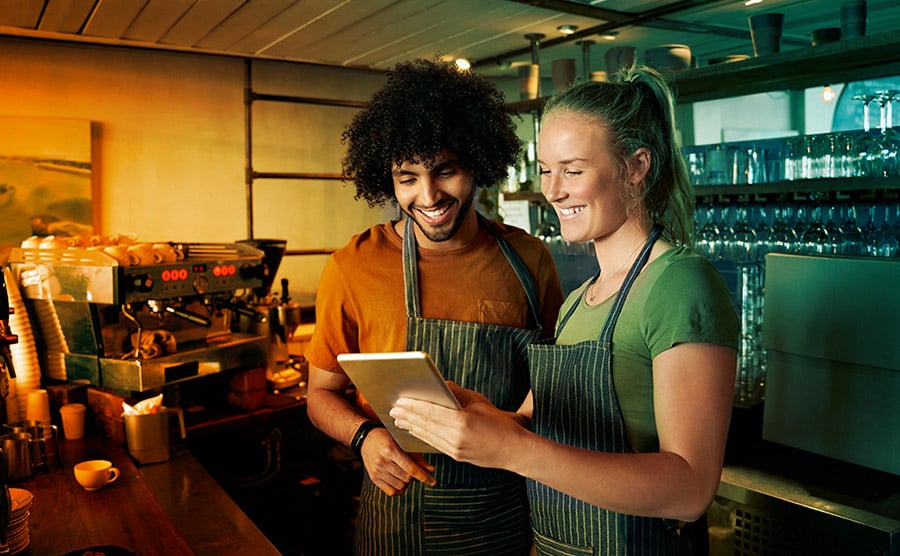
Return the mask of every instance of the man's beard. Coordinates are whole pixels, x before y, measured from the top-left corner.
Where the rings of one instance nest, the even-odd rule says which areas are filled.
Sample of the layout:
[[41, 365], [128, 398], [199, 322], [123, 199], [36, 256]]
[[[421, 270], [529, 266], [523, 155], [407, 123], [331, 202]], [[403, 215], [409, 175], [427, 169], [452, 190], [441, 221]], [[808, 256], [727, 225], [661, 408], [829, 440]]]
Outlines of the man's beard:
[[422, 224], [415, 216], [419, 214], [414, 210], [408, 209], [404, 210], [428, 240], [436, 243], [446, 241], [453, 238], [456, 234], [461, 226], [467, 214], [474, 202], [475, 194], [475, 187], [473, 187], [468, 196], [460, 203], [459, 208], [455, 217], [449, 224], [437, 228]]

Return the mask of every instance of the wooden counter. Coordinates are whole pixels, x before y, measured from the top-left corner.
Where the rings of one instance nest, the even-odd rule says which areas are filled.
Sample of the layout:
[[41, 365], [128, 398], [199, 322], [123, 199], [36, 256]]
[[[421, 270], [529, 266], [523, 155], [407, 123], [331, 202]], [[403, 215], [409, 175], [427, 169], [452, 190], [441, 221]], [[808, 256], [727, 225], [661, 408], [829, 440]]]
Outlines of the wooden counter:
[[[68, 552], [95, 546], [110, 545], [121, 547], [143, 556], [164, 555], [279, 555], [277, 550], [185, 448], [174, 444], [170, 461], [138, 467], [119, 445], [107, 440], [89, 438], [80, 440], [60, 440], [58, 449], [61, 466], [50, 471], [38, 471], [32, 479], [10, 483], [11, 487], [27, 489], [35, 495], [30, 518], [31, 553], [35, 556], [51, 555], [60, 556]], [[73, 464], [86, 459], [108, 459], [120, 470], [120, 477], [102, 490], [87, 492], [75, 481], [72, 470]]]

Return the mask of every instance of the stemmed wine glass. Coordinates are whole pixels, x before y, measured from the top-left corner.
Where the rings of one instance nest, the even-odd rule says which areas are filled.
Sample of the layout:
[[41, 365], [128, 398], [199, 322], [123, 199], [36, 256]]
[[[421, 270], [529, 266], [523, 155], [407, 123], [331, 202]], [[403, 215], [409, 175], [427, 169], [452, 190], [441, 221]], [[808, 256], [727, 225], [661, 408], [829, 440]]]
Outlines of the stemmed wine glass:
[[868, 206], [868, 214], [869, 218], [867, 223], [861, 229], [861, 254], [865, 254], [871, 256], [878, 256], [878, 229], [875, 223], [875, 205], [873, 204]]
[[880, 168], [877, 168], [876, 162], [880, 157], [880, 147], [877, 140], [872, 134], [870, 120], [870, 103], [877, 98], [875, 94], [859, 94], [851, 98], [862, 103], [863, 111], [863, 129], [864, 133], [857, 139], [857, 143], [859, 162], [858, 168], [861, 176], [876, 176], [880, 175]]
[[728, 259], [733, 238], [733, 229], [729, 222], [730, 221], [731, 207], [725, 204], [719, 211], [720, 219], [717, 225], [720, 232], [720, 236], [717, 241], [716, 260], [720, 261]]
[[824, 251], [825, 253], [834, 254], [840, 253], [842, 239], [840, 226], [835, 222], [835, 215], [838, 208], [830, 204], [827, 210], [828, 219], [824, 227], [828, 239]]
[[797, 238], [795, 230], [787, 221], [785, 213], [789, 210], [785, 207], [776, 207], [770, 237], [770, 252], [777, 253], [792, 253], [796, 250]]
[[715, 210], [713, 205], [707, 205], [705, 221], [702, 227], [698, 231], [697, 238], [697, 250], [709, 260], [714, 261], [718, 259], [720, 250], [719, 246], [721, 240], [720, 231], [715, 221]]
[[890, 177], [900, 175], [900, 168], [898, 164], [898, 151], [900, 151], [900, 133], [893, 129], [892, 114], [892, 100], [897, 97], [899, 91], [889, 90], [880, 90], [875, 92], [880, 109], [879, 127], [881, 133], [879, 142], [880, 148], [881, 176]]
[[757, 239], [756, 258], [759, 263], [764, 263], [765, 259], [765, 255], [770, 251], [770, 239], [772, 230], [768, 223], [766, 208], [763, 204], [758, 207], [759, 217], [759, 221], [754, 230]]
[[826, 252], [827, 246], [829, 241], [827, 233], [820, 220], [820, 213], [821, 209], [820, 205], [815, 204], [809, 213], [809, 216], [800, 236], [799, 243], [802, 252], [808, 254], [817, 254]]
[[752, 263], [756, 261], [757, 237], [755, 232], [750, 226], [747, 221], [747, 211], [746, 207], [742, 205], [737, 210], [734, 224], [731, 230], [730, 250], [730, 255], [733, 262], [738, 264], [747, 263]]
[[850, 205], [847, 211], [847, 218], [841, 225], [839, 253], [847, 255], [857, 255], [864, 254], [862, 232], [857, 222], [856, 213], [856, 206]]
[[892, 226], [889, 220], [889, 206], [884, 206], [884, 219], [881, 226], [876, 233], [876, 251], [878, 256], [888, 258], [896, 256], [898, 251], [898, 238], [895, 231], [895, 226]]

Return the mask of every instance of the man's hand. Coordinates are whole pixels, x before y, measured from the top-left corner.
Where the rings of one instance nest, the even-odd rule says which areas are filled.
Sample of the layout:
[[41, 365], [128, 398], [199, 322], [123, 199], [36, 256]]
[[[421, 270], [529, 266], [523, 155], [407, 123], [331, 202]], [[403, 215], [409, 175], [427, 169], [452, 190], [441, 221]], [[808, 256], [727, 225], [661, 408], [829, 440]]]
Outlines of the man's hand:
[[365, 467], [373, 483], [390, 497], [403, 493], [412, 480], [417, 480], [429, 485], [436, 485], [436, 480], [431, 474], [435, 469], [425, 461], [421, 454], [408, 454], [399, 447], [385, 428], [379, 428], [371, 430], [362, 445], [361, 454]]

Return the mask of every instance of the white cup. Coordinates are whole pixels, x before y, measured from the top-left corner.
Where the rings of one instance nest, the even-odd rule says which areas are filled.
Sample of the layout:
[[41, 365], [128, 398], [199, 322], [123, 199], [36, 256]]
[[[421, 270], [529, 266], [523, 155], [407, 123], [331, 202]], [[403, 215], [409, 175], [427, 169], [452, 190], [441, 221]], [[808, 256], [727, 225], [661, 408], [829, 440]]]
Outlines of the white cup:
[[114, 259], [122, 266], [129, 266], [134, 264], [131, 257], [128, 252], [127, 247], [122, 245], [110, 245], [103, 247], [103, 252]]
[[21, 246], [22, 248], [31, 249], [39, 248], [41, 243], [41, 237], [34, 235], [22, 241]]
[[60, 407], [60, 412], [62, 420], [64, 435], [66, 439], [79, 439], [83, 437], [84, 432], [86, 405], [78, 403], [66, 404]]
[[119, 469], [112, 466], [112, 462], [105, 460], [88, 460], [79, 463], [74, 466], [74, 474], [77, 482], [88, 491], [92, 491], [97, 490], [116, 480], [119, 476]]
[[26, 405], [26, 420], [32, 421], [51, 422], [48, 391], [43, 388], [27, 392]]
[[49, 235], [42, 238], [38, 246], [39, 249], [56, 249], [54, 250], [65, 249], [68, 245], [68, 241], [62, 238], [58, 238], [53, 235]]
[[162, 263], [173, 263], [183, 259], [184, 257], [182, 251], [171, 244], [167, 243], [154, 243], [152, 246], [153, 251]]
[[161, 256], [155, 252], [151, 243], [142, 242], [131, 245], [127, 248], [127, 251], [132, 258], [132, 263], [136, 265], [149, 265], [160, 264], [162, 260]]

